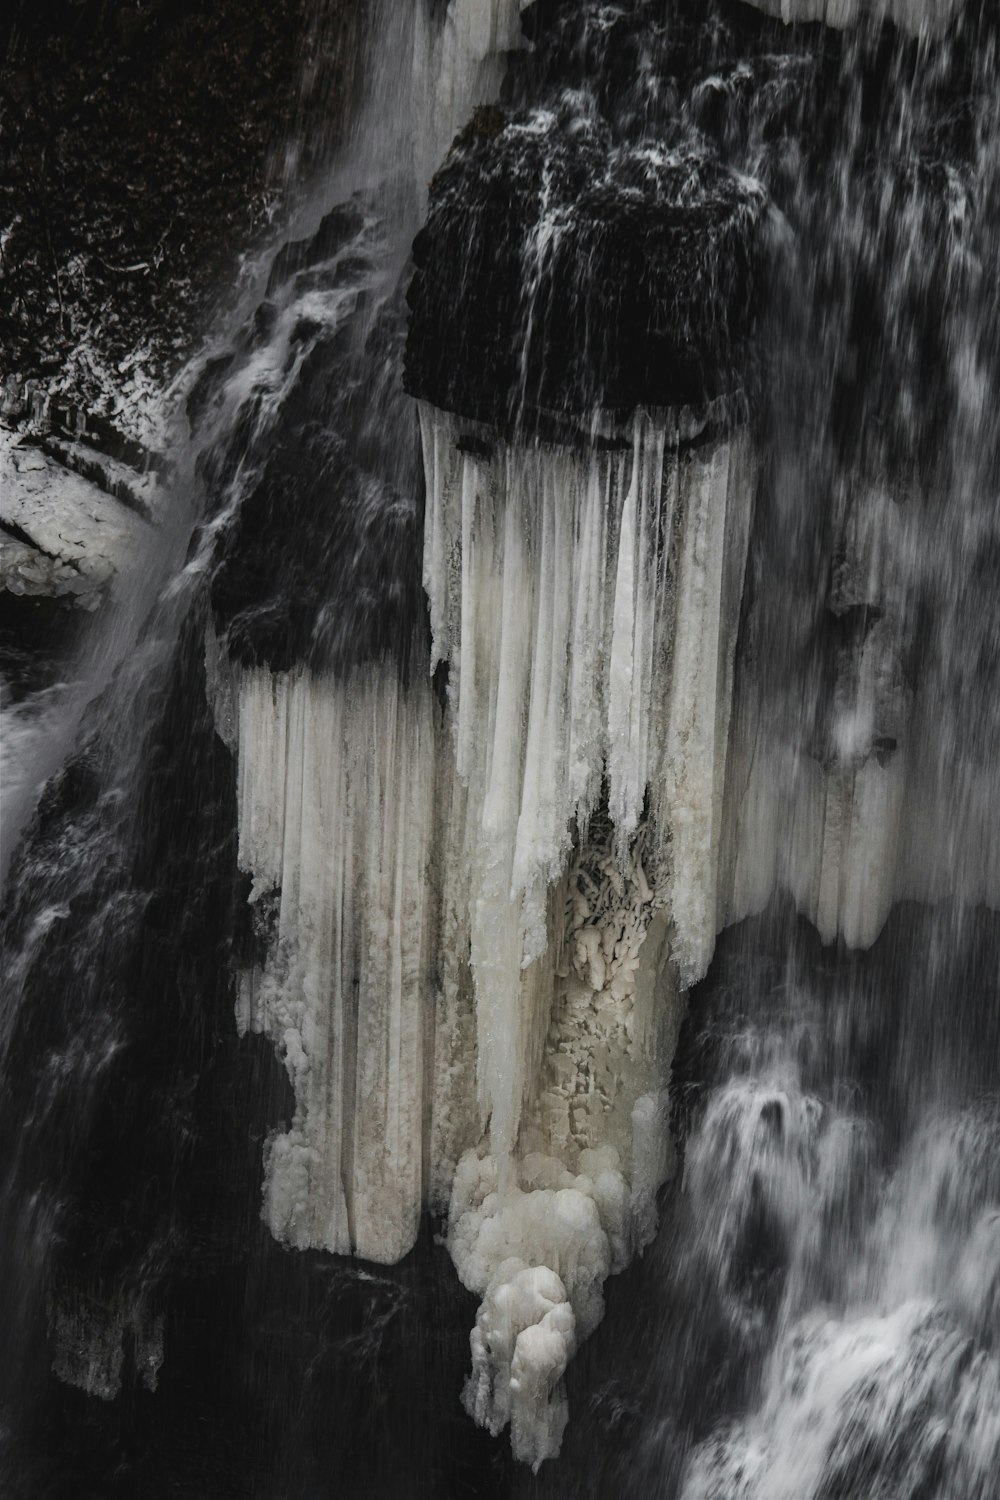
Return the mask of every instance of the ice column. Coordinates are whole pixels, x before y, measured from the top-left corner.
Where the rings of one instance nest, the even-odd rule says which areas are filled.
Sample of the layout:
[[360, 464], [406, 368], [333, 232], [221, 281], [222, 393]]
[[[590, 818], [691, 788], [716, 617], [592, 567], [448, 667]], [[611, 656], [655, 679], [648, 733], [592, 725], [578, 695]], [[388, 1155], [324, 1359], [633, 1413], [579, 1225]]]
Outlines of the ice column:
[[679, 1015], [677, 993], [705, 972], [716, 932], [716, 884], [734, 653], [755, 472], [746, 433], [715, 439], [679, 413], [638, 413], [626, 431], [569, 447], [504, 443], [489, 431], [424, 405], [420, 412], [427, 485], [424, 573], [433, 637], [432, 665], [449, 664], [448, 712], [455, 769], [444, 865], [457, 884], [444, 901], [457, 951], [467, 945], [475, 1026], [461, 1031], [462, 975], [447, 979], [439, 1026], [475, 1054], [478, 1119], [449, 1134], [456, 1064], [436, 1072], [436, 1153], [458, 1162], [451, 1199], [449, 1244], [462, 1281], [483, 1298], [472, 1339], [473, 1368], [464, 1401], [476, 1420], [496, 1431], [510, 1421], [515, 1453], [535, 1465], [557, 1453], [567, 1415], [561, 1379], [567, 1360], [603, 1315], [603, 1283], [653, 1231], [655, 1193], [667, 1169], [662, 1090]]
[[521, 46], [521, 0], [448, 0], [445, 8], [431, 0], [418, 0], [415, 17], [413, 90], [414, 94], [413, 120], [416, 126], [414, 149], [418, 193], [422, 196], [455, 136], [467, 122], [475, 105], [495, 100], [500, 90], [508, 53]]
[[416, 1237], [423, 1196], [425, 1038], [433, 1016], [428, 976], [433, 960], [435, 895], [429, 869], [434, 809], [435, 710], [429, 685], [401, 686], [395, 663], [358, 671], [345, 682], [301, 670], [277, 675], [263, 669], [242, 673], [238, 681], [239, 865], [254, 877], [251, 898], [268, 954], [263, 964], [244, 978], [239, 1023], [272, 1038], [295, 1090], [295, 1113], [290, 1129], [273, 1137], [267, 1150], [264, 1216], [275, 1236], [298, 1248], [316, 1247], [391, 1263], [407, 1252]]

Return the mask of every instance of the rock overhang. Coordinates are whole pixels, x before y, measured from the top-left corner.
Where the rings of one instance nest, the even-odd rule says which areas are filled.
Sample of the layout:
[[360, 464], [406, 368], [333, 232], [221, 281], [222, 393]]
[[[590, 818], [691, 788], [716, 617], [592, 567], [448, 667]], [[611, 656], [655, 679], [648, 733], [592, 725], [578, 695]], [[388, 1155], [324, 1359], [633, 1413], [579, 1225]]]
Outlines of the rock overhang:
[[405, 373], [406, 390], [442, 408], [505, 428], [543, 412], [567, 414], [704, 404], [741, 386], [748, 379], [768, 197], [761, 183], [728, 167], [695, 131], [619, 141], [586, 98], [570, 91], [534, 110], [479, 112], [432, 182], [427, 222], [415, 241]]

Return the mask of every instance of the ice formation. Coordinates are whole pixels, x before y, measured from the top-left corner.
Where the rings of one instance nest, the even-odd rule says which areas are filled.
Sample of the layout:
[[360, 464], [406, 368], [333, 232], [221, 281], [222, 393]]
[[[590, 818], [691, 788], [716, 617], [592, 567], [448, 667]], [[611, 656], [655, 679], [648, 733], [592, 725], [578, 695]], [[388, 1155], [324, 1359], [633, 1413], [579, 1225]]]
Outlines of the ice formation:
[[[746, 434], [701, 446], [683, 443], [679, 416], [636, 416], [627, 445], [595, 450], [492, 445], [466, 423], [423, 405], [421, 413], [428, 494], [424, 575], [430, 605], [434, 662], [449, 659], [457, 776], [469, 787], [486, 859], [485, 879], [505, 865], [498, 889], [513, 892], [521, 911], [511, 947], [524, 969], [545, 949], [545, 895], [565, 866], [575, 827], [586, 830], [605, 783], [619, 862], [642, 821], [649, 793], [652, 862], [658, 865], [676, 928], [672, 950], [687, 983], [703, 972], [716, 931], [715, 878], [735, 642], [753, 487], [753, 466]], [[487, 1080], [483, 1103], [500, 1116], [503, 1142], [516, 1130], [517, 1106], [494, 1095]]]
[[443, 18], [436, 15], [433, 0], [422, 0], [416, 9], [414, 45], [414, 119], [419, 122], [414, 146], [417, 188], [422, 198], [433, 175], [458, 131], [465, 125], [475, 105], [487, 102], [498, 95], [506, 64], [504, 54], [521, 46], [520, 0], [449, 0]]
[[431, 1020], [429, 971], [433, 958], [434, 891], [428, 868], [434, 819], [435, 711], [429, 685], [403, 689], [392, 665], [371, 668], [341, 682], [304, 671], [273, 675], [264, 668], [239, 674], [239, 864], [253, 876], [251, 900], [265, 940], [266, 959], [243, 979], [239, 1027], [267, 1033], [280, 1053], [295, 1091], [296, 1110], [290, 1129], [271, 1138], [267, 1151], [264, 1215], [275, 1236], [299, 1248], [316, 1247], [390, 1263], [405, 1254], [416, 1237], [423, 1194], [424, 1040]]
[[[941, 710], [962, 689], [945, 649], [962, 634], [972, 661], [979, 646], [974, 633], [958, 624], [965, 564], [931, 513], [874, 487], [859, 485], [849, 498], [840, 497], [834, 574], [827, 602], [827, 626], [839, 635], [828, 696], [821, 696], [813, 737], [804, 739], [801, 723], [776, 712], [750, 652], [736, 693], [722, 863], [722, 926], [762, 910], [775, 890], [786, 890], [826, 943], [841, 939], [851, 948], [867, 948], [875, 941], [896, 901], [953, 899], [1000, 908], [1000, 852], [990, 835], [1000, 786], [1000, 770], [976, 737], [955, 727], [970, 720], [968, 707], [959, 703], [949, 715]], [[919, 681], [913, 675], [914, 638], [920, 613], [932, 613], [942, 650], [926, 656]], [[976, 522], [984, 538], [992, 527], [989, 520]]]
[[[447, 837], [446, 868], [460, 871], [451, 940], [461, 952], [464, 921], [473, 990], [480, 1142], [460, 1157], [450, 1209], [450, 1246], [463, 1282], [482, 1295], [465, 1404], [494, 1431], [510, 1418], [515, 1452], [535, 1464], [557, 1451], [566, 1416], [559, 1380], [566, 1361], [602, 1316], [602, 1283], [652, 1231], [656, 1190], [667, 1170], [660, 1086], [673, 1044], [677, 992], [705, 972], [716, 932], [716, 887], [733, 661], [754, 480], [748, 437], [707, 438], [676, 413], [637, 414], [623, 440], [569, 447], [512, 444], [424, 404], [421, 417], [428, 494], [424, 566], [433, 638], [432, 662], [449, 661], [448, 716], [460, 797]], [[460, 1143], [441, 1131], [437, 1150], [454, 1160]], [[544, 1295], [524, 1276], [545, 1267]], [[456, 980], [451, 1007], [456, 1030], [462, 985]], [[521, 1408], [530, 1389], [532, 1420]]]
[[962, 6], [965, 0], [749, 0], [759, 9], [788, 22], [822, 21], [834, 27], [848, 26], [867, 16], [890, 19], [903, 28], [916, 34], [925, 33], [933, 35], [941, 31]]
[[260, 956], [244, 976], [238, 1023], [272, 1038], [295, 1090], [295, 1118], [268, 1143], [263, 1215], [285, 1242], [394, 1262], [412, 1246], [425, 1202], [448, 1214], [450, 1249], [463, 1282], [481, 1295], [466, 1406], [493, 1431], [510, 1422], [515, 1453], [535, 1465], [557, 1452], [566, 1417], [562, 1371], [603, 1314], [603, 1284], [655, 1230], [655, 1195], [668, 1170], [663, 1087], [679, 1021], [678, 992], [703, 973], [714, 943], [719, 839], [734, 652], [755, 473], [746, 433], [715, 438], [687, 413], [638, 414], [626, 432], [578, 447], [514, 446], [425, 406], [421, 412], [428, 494], [424, 565], [436, 663], [449, 661], [448, 705], [443, 716], [426, 677], [404, 686], [389, 662], [338, 680], [311, 672], [213, 668], [219, 723], [239, 752], [239, 865], [249, 873]]

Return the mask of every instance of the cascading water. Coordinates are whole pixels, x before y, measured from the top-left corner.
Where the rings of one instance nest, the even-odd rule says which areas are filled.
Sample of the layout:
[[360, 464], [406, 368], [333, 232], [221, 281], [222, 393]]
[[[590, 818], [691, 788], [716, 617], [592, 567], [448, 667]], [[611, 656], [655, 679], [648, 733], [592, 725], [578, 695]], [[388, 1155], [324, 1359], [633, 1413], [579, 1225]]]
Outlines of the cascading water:
[[8, 1356], [0, 1394], [3, 1493], [18, 1496], [659, 1495], [685, 1500], [993, 1500], [999, 1469], [1000, 838], [997, 813], [1000, 310], [992, 268], [1000, 251], [1000, 39], [994, 17], [973, 1], [426, 0], [370, 8], [368, 82], [348, 143], [254, 277], [238, 325], [187, 373], [160, 504], [173, 516], [155, 568], [93, 632], [39, 783], [57, 767], [12, 863], [5, 920], [0, 1308]]

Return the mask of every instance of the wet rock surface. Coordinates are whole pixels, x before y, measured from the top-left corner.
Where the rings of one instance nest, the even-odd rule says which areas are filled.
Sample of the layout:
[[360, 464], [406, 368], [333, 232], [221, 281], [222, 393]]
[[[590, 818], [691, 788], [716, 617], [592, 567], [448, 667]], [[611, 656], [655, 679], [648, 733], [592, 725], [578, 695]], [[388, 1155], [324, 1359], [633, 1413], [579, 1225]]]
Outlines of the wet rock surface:
[[599, 407], [629, 410], [640, 402], [663, 406], [703, 403], [732, 389], [735, 365], [753, 327], [755, 248], [766, 195], [756, 184], [740, 181], [697, 145], [614, 144], [599, 119], [576, 116], [576, 99], [506, 118], [491, 113], [478, 115], [434, 180], [428, 223], [416, 241], [406, 379], [410, 392], [463, 415], [503, 424], [526, 406], [578, 413]]
[[[846, 33], [811, 21], [790, 26], [738, 0], [717, 0], [712, 5], [582, 4], [535, 0], [522, 19], [532, 49], [512, 59], [500, 106], [477, 111], [432, 182], [427, 222], [415, 241], [405, 379], [408, 391], [467, 417], [506, 425], [547, 413], [701, 403], [734, 391], [758, 403], [773, 356], [767, 311], [788, 303], [787, 279], [803, 276], [797, 253], [835, 143], [853, 137], [848, 175], [827, 184], [857, 245], [849, 298], [856, 330], [848, 360], [831, 348], [828, 381], [835, 433], [870, 449], [882, 427], [899, 424], [902, 408], [925, 411], [955, 400], [946, 378], [945, 300], [962, 296], [976, 258], [954, 253], [970, 215], [977, 63], [992, 23], [973, 6], [953, 21], [947, 42], [931, 59], [922, 44], [877, 17]], [[835, 268], [820, 257], [810, 269], [817, 313], [845, 298], [842, 261]], [[908, 284], [887, 290], [871, 257], [898, 264]], [[921, 241], [920, 256], [903, 254], [902, 236]], [[926, 449], [938, 438], [909, 432]]]
[[400, 387], [399, 372], [405, 328], [405, 309], [398, 269], [388, 261], [384, 224], [368, 200], [359, 197], [331, 210], [311, 237], [287, 246], [273, 263], [266, 295], [228, 361], [209, 374], [189, 407], [195, 425], [211, 426], [213, 403], [237, 401], [232, 437], [208, 454], [202, 469], [215, 505], [224, 506], [238, 493], [239, 502], [222, 534], [211, 592], [215, 625], [231, 658], [246, 666], [266, 663], [279, 672], [301, 661], [336, 673], [389, 652], [405, 667], [415, 641], [426, 628], [426, 607], [420, 580], [423, 515], [422, 477], [415, 412]]
[[[303, 110], [313, 103], [326, 115], [325, 129], [312, 135], [306, 173], [340, 134], [354, 95], [360, 2], [337, 0], [319, 10], [301, 0], [266, 5], [159, 0], [138, 6], [119, 0], [11, 0], [0, 24], [0, 106], [4, 167], [0, 177], [0, 218], [5, 226], [0, 276], [0, 329], [6, 370], [44, 377], [86, 402], [132, 400], [170, 374], [204, 333], [208, 313], [236, 278], [239, 259], [267, 227], [286, 190], [276, 154]], [[314, 62], [303, 93], [303, 64]]]
[[[772, 94], [771, 134], [780, 133], [801, 106], [801, 91], [813, 67], [800, 57], [766, 57], [772, 23], [738, 5], [706, 14], [694, 6], [533, 4], [522, 19], [532, 50], [512, 61], [501, 107], [480, 110], [456, 141], [432, 184], [427, 222], [415, 242], [406, 389], [461, 415], [506, 425], [533, 412], [629, 411], [637, 405], [696, 405], [754, 384], [751, 345], [757, 316], [769, 196], [765, 178], [734, 159], [728, 144], [763, 91]], [[767, 59], [747, 61], [747, 47]]]

